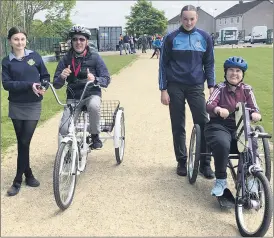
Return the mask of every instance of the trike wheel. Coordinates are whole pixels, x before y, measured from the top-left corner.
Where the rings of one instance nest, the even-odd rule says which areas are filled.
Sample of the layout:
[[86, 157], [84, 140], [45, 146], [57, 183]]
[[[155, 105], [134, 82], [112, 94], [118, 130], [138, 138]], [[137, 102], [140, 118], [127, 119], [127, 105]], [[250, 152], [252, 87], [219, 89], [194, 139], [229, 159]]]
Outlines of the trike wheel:
[[[258, 151], [259, 159], [261, 166], [268, 180], [270, 181], [271, 177], [271, 162], [270, 153], [269, 142], [267, 138], [257, 138], [258, 147]], [[263, 127], [259, 125], [257, 125], [254, 130], [262, 133], [265, 133], [265, 131]]]
[[237, 225], [241, 235], [245, 237], [263, 237], [266, 233], [270, 225], [272, 214], [273, 200], [270, 187], [269, 182], [266, 177], [262, 172], [254, 172], [253, 174], [249, 174], [245, 179], [246, 180], [244, 189], [245, 193], [243, 197], [243, 190], [241, 185], [238, 185], [236, 196], [235, 212]]
[[[122, 112], [120, 119], [119, 125], [120, 123], [120, 129], [118, 130], [119, 136], [119, 144], [117, 148], [115, 148], [115, 154], [116, 160], [118, 164], [122, 163], [124, 155], [125, 143], [125, 125], [124, 112]], [[123, 111], [123, 108], [120, 108], [118, 109]]]
[[200, 126], [197, 124], [195, 124], [192, 130], [189, 148], [188, 168], [188, 177], [190, 184], [191, 184], [195, 183], [197, 178], [199, 166], [200, 157], [201, 139], [201, 135]]
[[[59, 208], [63, 210], [67, 209], [70, 205], [73, 199], [75, 189], [76, 185], [76, 179], [77, 165], [76, 161], [73, 161], [72, 152], [72, 141], [64, 142], [61, 143], [56, 155], [53, 173], [53, 182], [54, 194], [55, 200]], [[73, 162], [75, 165], [73, 170]]]

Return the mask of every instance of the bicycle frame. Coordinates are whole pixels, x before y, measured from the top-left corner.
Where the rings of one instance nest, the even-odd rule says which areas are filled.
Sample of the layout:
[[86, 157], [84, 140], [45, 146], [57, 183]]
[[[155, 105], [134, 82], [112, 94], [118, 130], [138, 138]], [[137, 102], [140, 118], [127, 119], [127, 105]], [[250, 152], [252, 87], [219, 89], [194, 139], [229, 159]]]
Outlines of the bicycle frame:
[[[235, 186], [236, 190], [238, 184], [242, 184], [241, 185], [243, 189], [245, 185], [244, 177], [247, 170], [250, 174], [258, 171], [262, 171], [261, 167], [256, 163], [255, 158], [256, 158], [255, 151], [253, 147], [252, 139], [253, 137], [268, 138], [272, 137], [267, 133], [256, 132], [254, 131], [251, 132], [251, 127], [250, 118], [249, 114], [251, 109], [246, 107], [244, 103], [240, 102], [236, 106], [236, 110], [230, 114], [235, 112], [236, 128], [237, 133], [236, 134], [237, 144], [238, 150], [241, 154], [230, 154], [228, 161], [228, 168], [230, 169]], [[234, 167], [230, 159], [238, 159], [238, 164]], [[200, 153], [200, 155], [208, 156], [212, 156], [212, 153]], [[236, 173], [234, 168], [238, 168]], [[243, 191], [243, 196], [245, 195], [245, 191]], [[247, 168], [243, 167], [245, 166], [250, 166]]]
[[[79, 160], [81, 153], [80, 149], [78, 145], [75, 131], [75, 127], [74, 116], [75, 110], [79, 105], [83, 99], [88, 85], [93, 84], [93, 82], [89, 81], [88, 81], [85, 86], [82, 94], [78, 102], [73, 108], [71, 104], [65, 104], [60, 101], [58, 96], [52, 84], [49, 81], [48, 83], [58, 103], [59, 104], [63, 106], [68, 106], [70, 110], [70, 115], [68, 133], [62, 140], [61, 142], [65, 142], [66, 143], [69, 141], [73, 142], [72, 143], [72, 170], [70, 171], [75, 171], [76, 161], [77, 158]], [[83, 145], [83, 152], [87, 151], [87, 144], [85, 139], [87, 135], [87, 115], [85, 111], [84, 113], [84, 118]], [[78, 167], [78, 171], [79, 169], [79, 163], [77, 163]], [[99, 87], [101, 86], [97, 85], [95, 86]], [[61, 171], [58, 172], [61, 174]]]
[[[251, 174], [258, 171], [263, 172], [262, 168], [257, 164], [255, 158], [256, 158], [255, 149], [253, 148], [252, 137], [269, 137], [268, 133], [251, 132], [250, 113], [250, 109], [246, 107], [244, 103], [239, 102], [236, 107], [239, 108], [235, 111], [236, 127], [237, 132], [236, 136], [237, 142], [237, 146], [240, 153], [238, 165], [233, 167], [231, 162], [229, 159], [229, 166], [235, 185], [236, 190], [238, 185], [242, 185], [242, 197], [245, 197], [246, 193], [245, 186], [245, 176], [247, 173]], [[237, 172], [237, 176], [234, 167], [238, 167]], [[244, 141], [244, 144], [241, 140], [241, 137]]]

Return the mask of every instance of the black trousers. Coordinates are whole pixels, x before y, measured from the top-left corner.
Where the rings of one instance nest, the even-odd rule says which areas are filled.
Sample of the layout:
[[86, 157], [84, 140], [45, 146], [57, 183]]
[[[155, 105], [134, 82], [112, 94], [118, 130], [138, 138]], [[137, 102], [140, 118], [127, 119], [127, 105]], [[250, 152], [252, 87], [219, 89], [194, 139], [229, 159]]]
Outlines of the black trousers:
[[142, 44], [142, 53], [146, 53], [146, 44]]
[[[230, 129], [222, 124], [214, 123], [208, 123], [205, 127], [205, 136], [207, 144], [212, 152], [214, 158], [215, 170], [215, 175], [217, 179], [227, 179], [227, 174], [226, 169], [227, 171], [228, 158], [229, 154], [239, 154], [237, 146], [237, 142], [235, 138], [236, 130]], [[255, 156], [259, 156], [257, 151], [258, 147], [257, 138], [252, 138], [252, 146]]]
[[[209, 121], [207, 112], [206, 111], [206, 104], [204, 90], [204, 85], [188, 85], [177, 83], [170, 83], [169, 81], [168, 85], [167, 90], [170, 97], [170, 102], [169, 106], [172, 129], [174, 149], [176, 157], [177, 162], [186, 163], [187, 159], [186, 137], [185, 122], [185, 105], [187, 101], [191, 111], [193, 122], [195, 124], [199, 124], [201, 129], [202, 134], [201, 143], [201, 152], [206, 152], [206, 145], [204, 137], [204, 125]], [[202, 167], [210, 164], [211, 157], [202, 156], [200, 166]], [[187, 129], [192, 130], [192, 127]]]
[[205, 125], [205, 132], [204, 130], [207, 145], [212, 152], [214, 158], [215, 170], [215, 175], [217, 179], [226, 179], [227, 177], [227, 171], [228, 157], [230, 153], [237, 154], [239, 153], [237, 147], [237, 142], [235, 139], [235, 130], [231, 130], [223, 125], [215, 123], [209, 123]]
[[161, 48], [155, 48], [153, 54], [151, 58], [153, 58], [156, 54], [157, 50], [159, 50], [160, 52]]
[[30, 166], [30, 160], [29, 156], [30, 144], [32, 137], [37, 125], [38, 121], [36, 120], [17, 120], [13, 119], [12, 121], [13, 123], [17, 139], [17, 147], [18, 151], [17, 162], [17, 169], [16, 176], [13, 182], [17, 182], [21, 183], [22, 181], [22, 176], [24, 173], [26, 177], [30, 177], [33, 176], [32, 173]]

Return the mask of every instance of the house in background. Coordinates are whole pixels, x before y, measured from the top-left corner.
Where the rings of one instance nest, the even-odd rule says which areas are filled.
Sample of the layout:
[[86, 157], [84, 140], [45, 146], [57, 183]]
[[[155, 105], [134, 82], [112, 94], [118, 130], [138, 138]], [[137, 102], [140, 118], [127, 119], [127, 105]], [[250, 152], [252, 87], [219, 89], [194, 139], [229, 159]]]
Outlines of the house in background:
[[[209, 33], [210, 34], [216, 30], [214, 30], [215, 22], [214, 17], [203, 10], [199, 7], [197, 7], [197, 11], [199, 18], [199, 19], [196, 26], [201, 29]], [[179, 28], [181, 25], [181, 19], [180, 14], [176, 16], [168, 21], [167, 33]]]
[[228, 27], [237, 27], [239, 31], [239, 37], [242, 38], [247, 35], [251, 33], [253, 26], [267, 26], [268, 29], [273, 29], [273, 1], [265, 0], [256, 0], [248, 2], [243, 2], [242, 0], [238, 3], [224, 12], [215, 17], [216, 26], [215, 27], [217, 33], [222, 29]]

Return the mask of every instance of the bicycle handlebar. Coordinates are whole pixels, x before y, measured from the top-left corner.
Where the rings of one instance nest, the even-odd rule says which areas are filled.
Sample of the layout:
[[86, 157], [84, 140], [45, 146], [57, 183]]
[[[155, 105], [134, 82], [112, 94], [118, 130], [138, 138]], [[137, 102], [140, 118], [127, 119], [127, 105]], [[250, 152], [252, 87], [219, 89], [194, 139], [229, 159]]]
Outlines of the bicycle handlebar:
[[[231, 113], [230, 111], [229, 114], [227, 118], [233, 114], [240, 109], [237, 107], [236, 106], [235, 111], [234, 109]], [[245, 106], [245, 110], [252, 111], [256, 112], [254, 110], [254, 109], [246, 107]], [[217, 114], [220, 118], [225, 119], [220, 116], [220, 112], [218, 110]], [[262, 118], [259, 120], [262, 121]]]
[[[88, 86], [88, 85], [93, 84], [93, 87], [97, 87], [101, 88], [100, 85], [94, 84], [93, 82], [89, 81], [85, 84], [85, 86], [83, 92], [80, 98], [78, 103], [77, 103], [75, 107], [77, 107], [83, 99], [85, 93]], [[60, 101], [55, 89], [53, 86], [53, 84], [49, 82], [47, 82], [47, 83], [51, 89], [55, 97], [57, 102], [62, 106], [66, 106], [68, 104], [65, 104]]]
[[264, 138], [270, 138], [268, 139], [272, 138], [272, 136], [265, 132], [259, 132], [253, 131], [249, 134], [253, 137]]

